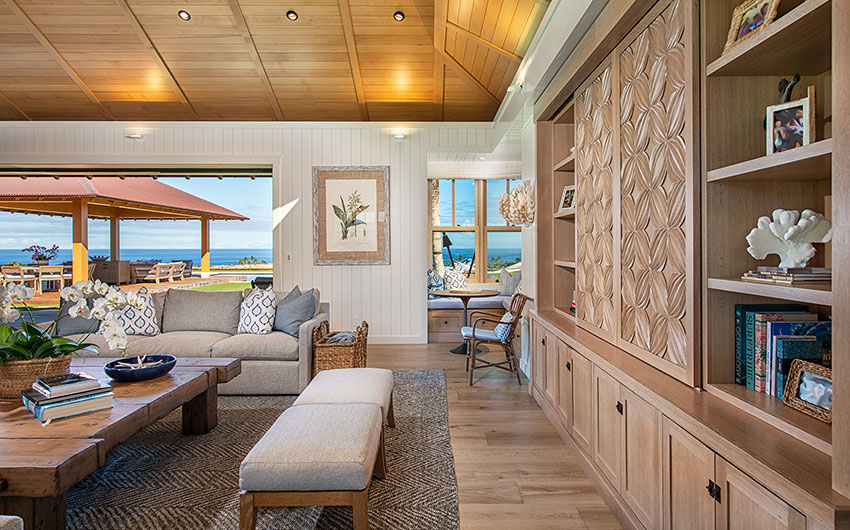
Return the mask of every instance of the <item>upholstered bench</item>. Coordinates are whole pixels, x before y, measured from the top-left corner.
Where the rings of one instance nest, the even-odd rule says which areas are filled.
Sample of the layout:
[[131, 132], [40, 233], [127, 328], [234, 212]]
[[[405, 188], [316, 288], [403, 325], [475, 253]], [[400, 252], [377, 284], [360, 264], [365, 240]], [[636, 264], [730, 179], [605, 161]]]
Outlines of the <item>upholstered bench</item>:
[[257, 507], [319, 506], [352, 506], [354, 530], [368, 530], [368, 491], [373, 473], [379, 478], [385, 478], [386, 472], [383, 425], [381, 408], [373, 404], [341, 404], [289, 407], [247, 455], [240, 466], [240, 530], [254, 530], [256, 523]]
[[391, 370], [374, 368], [343, 368], [322, 371], [314, 377], [310, 383], [295, 401], [293, 406], [321, 404], [373, 404], [381, 407], [383, 418], [389, 427], [395, 427], [392, 401], [393, 377]]

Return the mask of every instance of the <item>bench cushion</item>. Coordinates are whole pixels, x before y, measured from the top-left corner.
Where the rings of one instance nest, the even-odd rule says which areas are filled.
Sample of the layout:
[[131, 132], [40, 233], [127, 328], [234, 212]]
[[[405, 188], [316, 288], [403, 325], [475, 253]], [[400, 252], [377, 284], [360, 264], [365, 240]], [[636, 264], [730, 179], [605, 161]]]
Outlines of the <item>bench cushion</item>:
[[239, 488], [248, 491], [359, 491], [367, 488], [380, 442], [382, 425], [380, 408], [375, 405], [354, 404], [350, 405], [318, 405], [291, 407], [285, 411], [247, 455], [240, 466]]
[[[510, 300], [511, 296], [493, 296], [489, 297], [471, 298], [468, 307], [469, 310], [478, 309], [501, 309], [505, 300]], [[452, 309], [463, 310], [462, 301], [458, 298], [441, 298], [443, 297], [432, 300], [428, 300], [427, 305], [429, 310], [436, 309]]]
[[185, 331], [204, 331], [226, 333], [232, 335], [237, 334], [242, 298], [241, 291], [225, 292], [203, 292], [175, 289], [168, 289], [165, 301], [161, 328], [162, 332]]
[[346, 368], [342, 369], [323, 370], [315, 377], [296, 400], [293, 406], [302, 405], [325, 404], [373, 404], [381, 407], [384, 421], [386, 420], [390, 405], [393, 386], [393, 378], [391, 370], [372, 368]]
[[299, 344], [298, 340], [284, 333], [276, 331], [262, 335], [248, 334], [238, 334], [224, 339], [212, 346], [212, 357], [233, 357], [245, 360], [297, 360], [299, 355]]

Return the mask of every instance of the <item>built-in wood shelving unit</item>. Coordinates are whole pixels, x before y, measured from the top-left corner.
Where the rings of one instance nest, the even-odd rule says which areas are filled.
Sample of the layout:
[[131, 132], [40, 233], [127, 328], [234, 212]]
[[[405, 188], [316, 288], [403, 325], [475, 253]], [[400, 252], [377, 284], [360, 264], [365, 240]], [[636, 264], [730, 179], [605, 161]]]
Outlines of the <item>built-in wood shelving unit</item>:
[[753, 181], [792, 180], [829, 180], [831, 176], [832, 150], [833, 140], [829, 138], [793, 150], [761, 157], [754, 159], [709, 171], [707, 178], [708, 182], [715, 182], [725, 180]]
[[574, 153], [572, 153], [564, 159], [556, 162], [554, 167], [554, 171], [565, 171], [572, 172], [576, 169], [574, 164], [575, 158]]
[[555, 219], [566, 219], [575, 217], [575, 208], [570, 208], [568, 209], [560, 210], [555, 213], [554, 216]]
[[561, 267], [571, 269], [575, 269], [576, 265], [574, 261], [568, 261], [554, 260], [554, 265], [557, 267]]
[[805, 303], [832, 306], [831, 282], [812, 282], [803, 286], [794, 286], [774, 284], [766, 284], [744, 281], [738, 278], [708, 278], [708, 289], [739, 293], [799, 303]]

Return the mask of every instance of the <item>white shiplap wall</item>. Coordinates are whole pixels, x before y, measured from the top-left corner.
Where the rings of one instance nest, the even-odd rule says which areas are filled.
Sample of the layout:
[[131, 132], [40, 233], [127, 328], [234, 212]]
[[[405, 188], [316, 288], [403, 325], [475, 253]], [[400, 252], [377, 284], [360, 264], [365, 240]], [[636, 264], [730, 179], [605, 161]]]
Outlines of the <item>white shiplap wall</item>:
[[[390, 124], [376, 124], [158, 123], [44, 122], [40, 123], [0, 122], [0, 164], [237, 164], [274, 164], [275, 175], [273, 204], [279, 216], [286, 205], [297, 199], [297, 203], [274, 229], [275, 283], [286, 286], [319, 287], [323, 300], [331, 302], [333, 329], [351, 329], [354, 316], [370, 322], [370, 341], [408, 344], [427, 341], [425, 275], [427, 256], [427, 153], [485, 151], [492, 149], [491, 124], [422, 124], [402, 128], [407, 137], [401, 144], [392, 137], [398, 128]], [[312, 266], [312, 169], [314, 165], [390, 165], [391, 266]], [[123, 136], [142, 131], [145, 140], [137, 142]], [[292, 263], [283, 263], [284, 253], [292, 254]]]

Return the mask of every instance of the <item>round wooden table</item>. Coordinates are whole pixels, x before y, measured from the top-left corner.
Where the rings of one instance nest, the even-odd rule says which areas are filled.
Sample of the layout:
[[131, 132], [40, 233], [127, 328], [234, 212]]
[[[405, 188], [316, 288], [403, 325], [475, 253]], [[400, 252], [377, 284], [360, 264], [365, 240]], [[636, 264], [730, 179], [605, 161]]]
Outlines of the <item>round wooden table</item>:
[[[431, 291], [430, 294], [441, 297], [448, 298], [459, 298], [463, 305], [463, 327], [468, 326], [468, 304], [471, 298], [476, 298], [496, 296], [500, 293], [496, 290], [458, 289], [452, 290], [443, 290]], [[460, 345], [450, 350], [452, 353], [466, 355], [466, 343], [461, 343]]]

